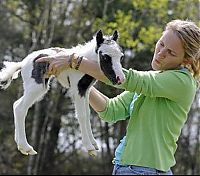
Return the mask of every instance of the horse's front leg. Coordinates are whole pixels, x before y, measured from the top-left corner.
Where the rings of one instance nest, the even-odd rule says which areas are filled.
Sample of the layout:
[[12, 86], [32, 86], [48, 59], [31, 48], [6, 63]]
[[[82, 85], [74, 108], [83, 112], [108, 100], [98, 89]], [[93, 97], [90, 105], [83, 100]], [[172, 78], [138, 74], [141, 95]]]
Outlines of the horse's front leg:
[[[86, 98], [83, 96], [82, 98], [79, 94], [75, 94], [74, 97], [75, 103], [74, 101], [75, 105], [76, 117], [77, 117], [80, 127], [82, 138], [82, 140], [83, 144], [89, 153], [90, 155], [92, 150], [93, 151], [94, 151], [96, 150], [94, 146], [91, 142], [90, 138], [88, 134], [88, 125], [85, 124], [89, 121], [87, 121], [88, 117], [87, 119], [87, 111], [85, 107], [86, 102]], [[97, 153], [93, 152], [92, 155], [97, 155], [95, 154]]]
[[89, 94], [90, 90], [89, 88], [86, 92], [85, 99], [86, 99], [85, 101], [85, 105], [86, 115], [87, 113], [86, 118], [87, 118], [85, 122], [86, 124], [87, 131], [91, 142], [97, 151], [98, 149], [99, 151], [99, 148], [95, 139], [92, 132], [90, 119], [91, 113], [90, 113], [89, 98]]

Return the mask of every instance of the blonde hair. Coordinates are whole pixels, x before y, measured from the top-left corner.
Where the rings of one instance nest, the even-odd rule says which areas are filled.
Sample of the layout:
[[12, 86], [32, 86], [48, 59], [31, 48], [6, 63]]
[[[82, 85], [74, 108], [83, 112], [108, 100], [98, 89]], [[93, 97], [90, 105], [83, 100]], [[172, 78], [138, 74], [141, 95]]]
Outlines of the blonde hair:
[[[193, 74], [194, 77], [199, 79], [200, 77], [200, 29], [194, 22], [186, 20], [187, 21], [181, 20], [173, 20], [166, 25], [166, 30], [168, 30], [170, 29], [174, 31], [181, 40], [185, 51], [184, 58], [189, 60], [192, 61], [190, 65], [189, 63], [189, 69]], [[188, 66], [187, 64], [186, 67]]]

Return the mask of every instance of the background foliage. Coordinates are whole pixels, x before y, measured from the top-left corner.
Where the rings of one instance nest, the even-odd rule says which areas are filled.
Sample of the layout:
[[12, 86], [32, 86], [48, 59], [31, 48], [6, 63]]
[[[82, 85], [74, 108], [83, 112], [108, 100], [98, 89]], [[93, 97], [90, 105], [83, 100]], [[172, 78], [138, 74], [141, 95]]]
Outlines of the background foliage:
[[[151, 69], [150, 64], [154, 49], [155, 43], [160, 36], [163, 29], [166, 23], [173, 19], [190, 19], [200, 25], [200, 0], [103, 0], [99, 1], [91, 0], [0, 0], [0, 64], [3, 60], [20, 61], [29, 53], [35, 50], [56, 46], [64, 47], [68, 48], [90, 40], [97, 30], [102, 29], [105, 34], [111, 34], [115, 28], [120, 32], [120, 37], [119, 42], [125, 53], [125, 58], [122, 63], [125, 68], [131, 67], [138, 70], [147, 70]], [[102, 121], [97, 117], [96, 113], [92, 111], [91, 123], [95, 137], [98, 141], [100, 148], [97, 158], [92, 158], [88, 156], [80, 142], [80, 132], [77, 120], [74, 117], [74, 107], [65, 89], [55, 82], [53, 84], [51, 89], [44, 99], [30, 108], [26, 121], [26, 126], [27, 136], [30, 143], [37, 150], [38, 154], [34, 156], [23, 156], [17, 149], [14, 139], [14, 127], [12, 107], [13, 103], [22, 95], [22, 80], [19, 79], [14, 81], [10, 87], [4, 91], [0, 90], [0, 174], [83, 174], [111, 174], [114, 151], [125, 132], [126, 126], [126, 121], [119, 122], [115, 124], [109, 124]], [[179, 147], [176, 153], [177, 164], [172, 168], [175, 174], [188, 174], [200, 175], [200, 117], [199, 92], [197, 92], [196, 98], [188, 115], [188, 120], [183, 129], [178, 142]], [[109, 97], [112, 97], [120, 93], [121, 91], [98, 82], [95, 86]]]

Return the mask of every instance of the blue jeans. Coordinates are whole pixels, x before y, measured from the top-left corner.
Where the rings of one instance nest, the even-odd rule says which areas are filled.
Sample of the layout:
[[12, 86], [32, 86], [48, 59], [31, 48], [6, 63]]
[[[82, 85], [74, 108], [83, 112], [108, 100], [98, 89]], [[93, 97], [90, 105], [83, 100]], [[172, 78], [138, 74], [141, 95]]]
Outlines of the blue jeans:
[[166, 172], [161, 171], [153, 168], [143, 167], [130, 165], [124, 166], [116, 164], [115, 163], [112, 175], [173, 175], [172, 171], [170, 170]]

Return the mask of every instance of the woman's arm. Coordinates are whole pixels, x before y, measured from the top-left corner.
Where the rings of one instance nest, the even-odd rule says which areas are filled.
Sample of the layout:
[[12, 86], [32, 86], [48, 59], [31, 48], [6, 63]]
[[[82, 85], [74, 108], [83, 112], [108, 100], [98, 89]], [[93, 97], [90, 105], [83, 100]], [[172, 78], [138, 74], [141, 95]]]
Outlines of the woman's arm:
[[104, 95], [100, 92], [94, 87], [91, 87], [89, 99], [90, 104], [93, 109], [97, 112], [101, 112], [105, 110], [106, 108], [107, 102], [109, 98]]
[[87, 74], [93, 77], [97, 80], [104, 82], [107, 82], [108, 80], [107, 78], [101, 70], [101, 69], [98, 63], [95, 62], [87, 59], [88, 58], [83, 57], [82, 61], [78, 69], [80, 71], [83, 73]]
[[74, 54], [70, 55], [66, 55], [65, 53], [63, 54], [62, 54], [51, 56], [42, 57], [36, 60], [36, 62], [49, 62], [49, 68], [48, 73], [49, 75], [54, 74], [52, 75], [57, 75], [64, 70], [70, 68], [77, 69], [83, 73], [87, 74], [91, 76], [97, 80], [104, 82], [107, 82], [108, 80], [108, 79], [101, 70], [101, 69], [98, 63], [90, 60], [84, 57], [82, 59], [77, 68], [78, 61], [77, 59], [79, 58], [78, 55]]
[[130, 104], [133, 98], [134, 93], [126, 91], [117, 96], [118, 97], [112, 98], [110, 99], [93, 87], [91, 87], [90, 95], [89, 97], [89, 101], [91, 106], [98, 114], [101, 119], [107, 122], [112, 122], [112, 123], [116, 122], [120, 120], [126, 120], [129, 115], [129, 110]]

